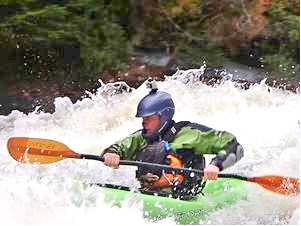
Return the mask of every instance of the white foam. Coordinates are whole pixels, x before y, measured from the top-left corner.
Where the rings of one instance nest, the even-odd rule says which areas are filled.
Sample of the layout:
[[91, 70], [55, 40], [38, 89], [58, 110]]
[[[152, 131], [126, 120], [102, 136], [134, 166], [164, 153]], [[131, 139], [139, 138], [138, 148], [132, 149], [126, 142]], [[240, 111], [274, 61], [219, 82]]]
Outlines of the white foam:
[[[157, 223], [152, 223], [143, 218], [140, 204], [119, 208], [113, 207], [103, 201], [102, 191], [91, 189], [80, 189], [79, 181], [83, 179], [127, 183], [134, 183], [133, 168], [122, 167], [118, 171], [107, 168], [102, 163], [91, 160], [64, 160], [60, 162], [41, 166], [19, 164], [10, 157], [6, 149], [7, 138], [14, 136], [38, 137], [56, 140], [64, 143], [76, 152], [98, 154], [107, 146], [141, 127], [141, 120], [134, 117], [137, 104], [148, 91], [144, 85], [127, 93], [114, 94], [111, 87], [103, 86], [96, 94], [72, 104], [68, 97], [56, 98], [54, 114], [36, 112], [26, 115], [17, 111], [0, 118], [0, 184], [0, 224], [66, 224], [70, 225], [91, 224], [114, 225], [144, 225], [159, 224], [163, 225], [176, 224], [172, 219], [166, 219]], [[252, 86], [247, 90], [235, 87], [234, 83], [226, 82], [220, 86], [210, 87], [198, 82], [193, 76], [201, 76], [202, 69], [190, 71], [178, 71], [177, 76], [158, 83], [159, 90], [168, 91], [172, 96], [176, 106], [175, 121], [188, 120], [206, 125], [221, 130], [226, 130], [235, 134], [245, 149], [245, 156], [241, 161], [226, 171], [237, 174], [250, 173], [256, 175], [272, 174], [299, 177], [300, 167], [300, 102], [299, 95], [291, 92], [269, 87], [264, 83]], [[249, 191], [250, 201], [240, 201], [236, 204], [222, 209], [211, 215], [205, 224], [300, 224], [299, 199], [274, 194], [255, 184], [253, 190]]]

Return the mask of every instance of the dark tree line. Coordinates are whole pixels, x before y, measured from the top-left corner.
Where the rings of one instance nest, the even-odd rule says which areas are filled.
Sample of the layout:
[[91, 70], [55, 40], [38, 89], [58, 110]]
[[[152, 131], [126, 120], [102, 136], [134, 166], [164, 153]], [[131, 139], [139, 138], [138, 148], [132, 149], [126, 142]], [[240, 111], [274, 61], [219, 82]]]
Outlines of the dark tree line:
[[196, 0], [94, 0], [6, 0], [0, 2], [0, 94], [6, 93], [11, 85], [17, 84], [20, 89], [29, 87], [36, 81], [46, 81], [50, 88], [58, 83], [66, 87], [80, 87], [84, 89], [94, 84], [102, 75], [105, 71], [115, 72], [127, 70], [129, 61], [137, 48], [174, 50], [173, 55], [181, 61], [183, 67], [195, 67], [206, 61], [207, 65], [220, 66], [229, 59], [255, 67], [264, 68], [272, 74], [276, 74], [287, 79], [299, 80], [299, 0], [272, 0], [208, 0], [204, 1]]

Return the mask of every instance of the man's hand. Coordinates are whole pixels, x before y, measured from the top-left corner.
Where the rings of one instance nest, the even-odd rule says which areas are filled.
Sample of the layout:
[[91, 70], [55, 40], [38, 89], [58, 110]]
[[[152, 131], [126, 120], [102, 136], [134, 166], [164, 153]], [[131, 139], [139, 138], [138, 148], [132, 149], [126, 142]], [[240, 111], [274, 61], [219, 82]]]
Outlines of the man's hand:
[[159, 176], [156, 175], [151, 173], [148, 173], [146, 174], [142, 176], [141, 176], [140, 180], [144, 187], [152, 187], [153, 183], [158, 180], [159, 180]]
[[103, 154], [104, 164], [106, 165], [113, 168], [117, 169], [119, 166], [120, 161], [120, 157], [119, 155], [114, 153], [108, 153], [110, 152]]
[[203, 179], [206, 180], [216, 180], [218, 178], [219, 170], [220, 172], [219, 167], [215, 166], [217, 165], [210, 164], [209, 165], [205, 167], [203, 171], [204, 173]]

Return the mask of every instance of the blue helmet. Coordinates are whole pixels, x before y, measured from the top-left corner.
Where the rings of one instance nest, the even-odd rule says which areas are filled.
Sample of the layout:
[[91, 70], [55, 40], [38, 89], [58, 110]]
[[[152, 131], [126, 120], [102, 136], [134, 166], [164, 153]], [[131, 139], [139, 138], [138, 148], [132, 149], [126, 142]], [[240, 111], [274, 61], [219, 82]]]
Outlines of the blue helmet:
[[160, 125], [158, 129], [159, 134], [165, 130], [171, 124], [175, 111], [175, 106], [170, 94], [161, 91], [157, 91], [157, 89], [152, 89], [149, 94], [144, 97], [139, 103], [137, 109], [136, 117], [146, 117], [151, 116], [156, 114], [160, 116]]

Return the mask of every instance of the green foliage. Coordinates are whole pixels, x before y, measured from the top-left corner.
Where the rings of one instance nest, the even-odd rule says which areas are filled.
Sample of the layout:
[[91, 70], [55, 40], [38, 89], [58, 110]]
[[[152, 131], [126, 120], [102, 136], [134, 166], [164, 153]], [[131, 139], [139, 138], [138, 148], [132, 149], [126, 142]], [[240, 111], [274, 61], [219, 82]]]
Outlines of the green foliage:
[[213, 0], [207, 1], [192, 0], [188, 1], [184, 8], [179, 8], [179, 2], [175, 0], [166, 0], [162, 2], [160, 10], [164, 12], [162, 17], [153, 17], [145, 18], [147, 37], [147, 39], [154, 38], [144, 45], [155, 43], [154, 42], [161, 46], [176, 46], [176, 56], [182, 60], [180, 61], [187, 61], [189, 65], [201, 65], [205, 61], [210, 65], [220, 65], [224, 62], [226, 57], [223, 47], [222, 39], [219, 39], [210, 37], [208, 27], [209, 25], [208, 20], [213, 16], [220, 20], [223, 20], [234, 15], [240, 15], [241, 13], [240, 2], [235, 0], [227, 1]]
[[[238, 58], [232, 54], [237, 54], [239, 50], [232, 49], [226, 53], [224, 47], [226, 36], [232, 36], [233, 29], [228, 31], [224, 26], [223, 22], [229, 23], [233, 22], [233, 18], [248, 18], [248, 9], [252, 9], [259, 2], [243, 0], [242, 1], [232, 0], [223, 1], [217, 0], [195, 1], [194, 0], [186, 1], [186, 5], [180, 8], [179, 1], [173, 0], [166, 0], [161, 3], [160, 10], [164, 12], [162, 17], [152, 18], [154, 17], [146, 18], [148, 37], [154, 37], [148, 43], [156, 42], [168, 46], [176, 46], [177, 56], [181, 58], [186, 59], [195, 65], [203, 62], [203, 58], [209, 64], [213, 65], [220, 64], [225, 61], [227, 57], [231, 56], [231, 60]], [[299, 56], [298, 56], [300, 36], [299, 27], [299, 9], [294, 8], [292, 1], [282, 0], [272, 0], [267, 14], [269, 23], [267, 32], [261, 34], [269, 41], [254, 43], [262, 54], [260, 60], [267, 70], [275, 71], [282, 76], [290, 76], [295, 79], [299, 72]], [[252, 42], [247, 42], [242, 44], [251, 48]], [[209, 31], [215, 34], [213, 38]]]
[[[0, 47], [11, 48], [9, 52], [1, 56], [0, 74], [6, 72], [9, 78], [13, 77], [17, 79], [24, 78], [28, 80], [34, 76], [52, 78], [56, 77], [62, 80], [77, 81], [89, 80], [96, 77], [95, 72], [102, 72], [106, 69], [125, 69], [130, 52], [128, 32], [119, 22], [120, 17], [128, 15], [128, 1], [121, 0], [6, 0], [0, 3], [13, 9], [0, 16]], [[221, 1], [217, 0], [190, 0], [180, 7], [180, 1], [174, 0], [162, 0], [159, 5], [152, 5], [151, 16], [144, 18], [144, 47], [167, 47], [172, 46], [176, 47], [176, 56], [186, 60], [195, 65], [200, 65], [204, 60], [209, 65], [216, 65], [225, 61], [227, 54], [223, 48], [225, 37], [231, 30], [224, 28], [223, 22], [231, 22], [234, 17], [240, 17], [247, 18], [247, 8], [258, 1], [238, 0]], [[266, 38], [278, 40], [274, 42], [262, 42], [257, 46], [263, 51], [262, 62], [266, 68], [279, 71], [287, 76], [295, 77], [299, 72], [299, 57], [297, 51], [299, 44], [299, 11], [292, 7], [291, 1], [283, 0], [273, 0], [268, 12], [269, 26]], [[64, 65], [64, 62], [57, 62], [61, 54], [54, 49], [47, 51], [34, 49], [41, 43], [54, 43], [73, 44], [79, 46], [81, 61], [76, 65]], [[26, 66], [29, 62], [39, 65], [38, 70]], [[15, 55], [21, 55], [25, 58], [13, 60]], [[213, 38], [209, 31], [218, 34]], [[36, 58], [42, 56], [43, 61]], [[43, 70], [40, 75], [39, 67]], [[22, 70], [28, 74], [23, 75]]]
[[109, 1], [103, 0], [84, 0], [62, 1], [36, 1], [25, 0], [21, 1], [6, 1], [6, 4], [16, 7], [16, 12], [4, 17], [0, 26], [0, 32], [11, 34], [10, 37], [17, 33], [29, 34], [32, 41], [43, 40], [50, 42], [57, 41], [68, 41], [79, 43], [82, 63], [86, 63], [96, 65], [98, 71], [102, 71], [106, 67], [120, 68], [124, 67], [127, 57], [128, 48], [127, 39], [127, 31], [120, 25], [118, 20], [121, 15], [127, 14], [126, 1], [118, 0]]
[[101, 4], [95, 0], [83, 1], [72, 1], [69, 6], [71, 11], [73, 11], [73, 15], [77, 13], [86, 15], [83, 18], [83, 16], [72, 18], [69, 24], [75, 27], [68, 30], [69, 34], [69, 38], [76, 37], [76, 39], [80, 41], [81, 45], [81, 54], [86, 61], [87, 62], [98, 65], [100, 71], [107, 67], [111, 67], [119, 69], [124, 67], [128, 56], [127, 32], [121, 27], [117, 20], [117, 15], [123, 15], [120, 13], [126, 13], [126, 7], [122, 8], [119, 3], [123, 1], [109, 1], [111, 3], [105, 4], [105, 0], [103, 4]]
[[275, 0], [277, 1], [272, 1], [272, 5], [269, 9], [268, 14], [270, 20], [269, 29], [269, 36], [277, 38], [277, 43], [271, 43], [260, 46], [265, 50], [264, 56], [262, 61], [270, 67], [278, 71], [282, 74], [287, 77], [295, 77], [299, 72], [299, 59], [298, 55], [300, 38], [299, 25], [299, 14], [295, 13], [293, 8], [289, 1], [283, 0]]

